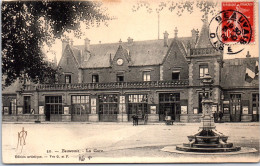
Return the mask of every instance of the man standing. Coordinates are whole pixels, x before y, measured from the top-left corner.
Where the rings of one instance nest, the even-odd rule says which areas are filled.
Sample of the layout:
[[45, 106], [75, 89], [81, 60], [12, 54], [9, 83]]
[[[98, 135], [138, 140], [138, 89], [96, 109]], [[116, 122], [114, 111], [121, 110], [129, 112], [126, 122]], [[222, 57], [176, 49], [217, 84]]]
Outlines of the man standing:
[[219, 115], [220, 122], [222, 122], [223, 114], [222, 110], [221, 112], [220, 110]]

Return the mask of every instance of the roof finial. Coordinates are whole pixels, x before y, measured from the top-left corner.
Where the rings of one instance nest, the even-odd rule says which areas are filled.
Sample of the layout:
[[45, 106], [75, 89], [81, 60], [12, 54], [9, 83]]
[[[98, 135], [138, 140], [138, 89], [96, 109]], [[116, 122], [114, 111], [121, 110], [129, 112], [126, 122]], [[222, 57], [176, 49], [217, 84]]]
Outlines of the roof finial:
[[177, 38], [178, 32], [178, 30], [176, 26], [174, 32], [175, 38]]

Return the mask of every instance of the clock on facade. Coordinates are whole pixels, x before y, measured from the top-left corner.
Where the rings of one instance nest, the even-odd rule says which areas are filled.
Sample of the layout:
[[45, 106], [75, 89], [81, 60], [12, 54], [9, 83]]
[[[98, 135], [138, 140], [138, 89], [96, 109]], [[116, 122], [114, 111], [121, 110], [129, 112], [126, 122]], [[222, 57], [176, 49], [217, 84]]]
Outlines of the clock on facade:
[[118, 65], [122, 65], [123, 63], [123, 59], [118, 59], [117, 62]]

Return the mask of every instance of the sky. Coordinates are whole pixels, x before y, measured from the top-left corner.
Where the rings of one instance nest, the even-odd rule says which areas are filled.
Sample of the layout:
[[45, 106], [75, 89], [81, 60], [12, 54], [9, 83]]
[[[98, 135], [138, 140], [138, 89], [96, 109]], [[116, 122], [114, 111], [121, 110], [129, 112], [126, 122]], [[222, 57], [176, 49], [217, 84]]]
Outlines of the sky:
[[[74, 45], [84, 45], [84, 38], [89, 38], [91, 44], [106, 43], [117, 43], [120, 39], [124, 42], [126, 42], [128, 37], [132, 37], [134, 41], [151, 40], [158, 39], [158, 14], [154, 11], [151, 13], [148, 12], [143, 8], [135, 12], [132, 11], [134, 5], [136, 5], [136, 1], [132, 1], [124, 0], [125, 1], [115, 0], [111, 1], [105, 0], [103, 6], [103, 7], [107, 8], [107, 12], [110, 16], [114, 16], [118, 19], [108, 21], [108, 27], [101, 23], [101, 27], [92, 27], [88, 29], [83, 26], [81, 28], [85, 35], [82, 35], [80, 39], [75, 38], [72, 34], [69, 34], [70, 38], [73, 39]], [[186, 37], [191, 36], [191, 32], [192, 28], [200, 30], [202, 26], [202, 13], [195, 7], [193, 13], [184, 12], [181, 16], [177, 16], [175, 11], [172, 12], [166, 8], [160, 12], [159, 27], [160, 40], [163, 38], [163, 34], [166, 30], [169, 34], [169, 38], [174, 38], [174, 30], [176, 26], [178, 30], [178, 37]], [[52, 48], [51, 48], [56, 55], [58, 62], [61, 56], [61, 40], [56, 40], [56, 41]], [[152, 3], [150, 3], [152, 8], [155, 9], [158, 5], [157, 1]], [[46, 54], [49, 59], [54, 59], [54, 54]], [[242, 56], [246, 56], [246, 49], [245, 51]], [[209, 16], [209, 21], [212, 17], [214, 16]]]

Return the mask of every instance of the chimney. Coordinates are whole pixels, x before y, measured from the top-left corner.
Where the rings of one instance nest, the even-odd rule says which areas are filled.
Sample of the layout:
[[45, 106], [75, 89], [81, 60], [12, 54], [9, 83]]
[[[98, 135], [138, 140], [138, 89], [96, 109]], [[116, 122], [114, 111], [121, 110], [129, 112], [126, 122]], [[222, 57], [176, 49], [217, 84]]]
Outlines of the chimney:
[[196, 44], [199, 37], [199, 30], [197, 28], [196, 33], [196, 39], [195, 42], [196, 40]]
[[101, 44], [101, 41], [99, 41], [99, 44]]
[[192, 36], [192, 41], [195, 42], [196, 40], [196, 30], [194, 28], [191, 30]]
[[252, 56], [250, 54], [248, 50], [247, 53], [246, 57], [249, 58]]
[[85, 38], [85, 51], [91, 52], [90, 51], [90, 40], [87, 38]]
[[129, 37], [128, 37], [127, 41], [128, 39], [128, 45], [132, 45], [133, 43], [133, 39]]
[[191, 46], [190, 42], [188, 40], [187, 47], [187, 56], [190, 56], [190, 52]]
[[110, 65], [112, 65], [112, 61], [113, 63], [111, 52], [110, 55], [109, 59], [110, 58], [109, 60], [110, 62]]
[[62, 42], [62, 54], [63, 54], [66, 47], [69, 43], [68, 39], [63, 39]]
[[169, 35], [166, 30], [164, 33], [164, 47], [168, 47], [168, 37]]
[[178, 33], [178, 30], [176, 26], [174, 32], [174, 37], [177, 38], [178, 36], [177, 37]]
[[120, 46], [122, 44], [122, 40], [120, 38], [119, 43]]

